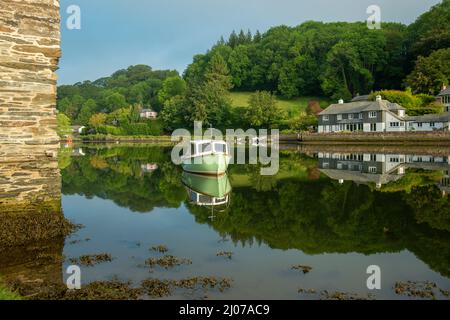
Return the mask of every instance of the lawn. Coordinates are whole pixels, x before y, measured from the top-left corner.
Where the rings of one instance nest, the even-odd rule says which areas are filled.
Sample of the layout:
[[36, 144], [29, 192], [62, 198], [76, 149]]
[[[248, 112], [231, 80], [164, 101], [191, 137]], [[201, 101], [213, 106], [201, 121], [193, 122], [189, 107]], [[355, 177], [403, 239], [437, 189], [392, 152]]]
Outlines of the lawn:
[[10, 290], [5, 289], [0, 286], [0, 300], [21, 300], [21, 297], [16, 294], [9, 291]]
[[[320, 104], [323, 109], [329, 106], [332, 103], [327, 98], [319, 97], [300, 97], [289, 99], [284, 99], [280, 97], [277, 97], [277, 101], [279, 106], [288, 113], [291, 117], [299, 114], [300, 112], [305, 110], [307, 106], [309, 101], [313, 100], [317, 100]], [[232, 102], [234, 107], [247, 107], [249, 98], [252, 92], [232, 92], [231, 95]]]

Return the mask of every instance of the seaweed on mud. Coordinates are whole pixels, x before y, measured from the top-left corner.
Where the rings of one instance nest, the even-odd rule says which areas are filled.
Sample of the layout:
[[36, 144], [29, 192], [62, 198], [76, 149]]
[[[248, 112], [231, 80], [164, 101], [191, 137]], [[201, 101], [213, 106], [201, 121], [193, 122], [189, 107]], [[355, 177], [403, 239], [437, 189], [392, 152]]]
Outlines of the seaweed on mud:
[[70, 290], [62, 284], [48, 283], [44, 283], [39, 281], [27, 282], [16, 281], [9, 284], [9, 287], [26, 299], [41, 300], [135, 300], [141, 298], [144, 292], [142, 288], [133, 288], [130, 282], [124, 282], [117, 280], [113, 280], [111, 281], [96, 281], [84, 286], [79, 290]]
[[301, 271], [303, 272], [303, 274], [309, 273], [312, 269], [312, 267], [304, 265], [294, 265], [296, 266], [292, 266], [291, 269]]
[[170, 255], [166, 255], [160, 258], [150, 258], [145, 261], [145, 265], [146, 265], [152, 268], [156, 266], [158, 266], [162, 267], [166, 269], [172, 268], [176, 266], [193, 264], [192, 263], [192, 261], [188, 259], [180, 258]]
[[153, 246], [151, 249], [151, 250], [159, 253], [163, 253], [163, 254], [168, 252], [168, 247], [164, 245], [160, 245], [156, 246]]
[[187, 278], [175, 280], [167, 280], [169, 279], [162, 280], [153, 278], [147, 279], [142, 282], [141, 286], [144, 291], [148, 296], [156, 298], [171, 296], [175, 290], [180, 289], [195, 291], [199, 289], [205, 290], [212, 289], [216, 289], [222, 292], [231, 287], [232, 280], [227, 278], [207, 277], [190, 277], [192, 278]]
[[397, 295], [401, 295], [418, 298], [429, 299], [436, 299], [436, 290], [438, 289], [436, 283], [428, 281], [410, 281], [402, 282], [400, 281], [395, 283], [394, 290]]
[[326, 290], [324, 290], [320, 292], [320, 299], [323, 300], [373, 300], [374, 298], [375, 297], [371, 294], [366, 295], [368, 296], [362, 296], [355, 293], [341, 292], [339, 291], [329, 292]]
[[84, 266], [94, 266], [94, 265], [106, 262], [111, 262], [113, 259], [111, 255], [106, 253], [101, 253], [103, 254], [85, 255], [81, 256], [78, 258], [73, 258], [69, 259], [69, 263], [76, 264]]
[[234, 252], [226, 251], [221, 251], [217, 253], [216, 256], [220, 257], [229, 258], [227, 259], [232, 259], [233, 253]]

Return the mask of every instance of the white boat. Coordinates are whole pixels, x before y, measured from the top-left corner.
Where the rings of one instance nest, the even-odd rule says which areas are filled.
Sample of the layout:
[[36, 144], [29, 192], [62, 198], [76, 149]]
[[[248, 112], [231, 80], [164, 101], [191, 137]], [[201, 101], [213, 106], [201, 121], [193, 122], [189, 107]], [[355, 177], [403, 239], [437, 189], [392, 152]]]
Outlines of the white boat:
[[230, 163], [231, 158], [228, 145], [225, 141], [211, 140], [194, 140], [190, 142], [190, 148], [189, 153], [181, 157], [183, 170], [193, 173], [211, 175], [220, 175], [225, 174], [229, 163]]

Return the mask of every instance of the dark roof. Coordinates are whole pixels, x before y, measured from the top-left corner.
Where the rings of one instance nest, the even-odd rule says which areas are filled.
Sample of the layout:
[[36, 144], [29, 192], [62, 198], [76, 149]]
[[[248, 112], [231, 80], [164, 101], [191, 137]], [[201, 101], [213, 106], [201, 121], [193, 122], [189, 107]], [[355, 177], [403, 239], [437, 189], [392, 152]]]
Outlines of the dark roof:
[[410, 116], [406, 118], [407, 121], [420, 122], [446, 122], [450, 121], [450, 112], [445, 112], [447, 113], [433, 114], [427, 114], [419, 116]]
[[357, 113], [365, 111], [379, 111], [383, 110], [387, 111], [406, 110], [406, 109], [395, 103], [392, 103], [386, 100], [382, 100], [380, 101], [359, 101], [341, 104], [332, 104], [326, 109], [320, 113], [320, 115], [339, 114], [353, 113]]
[[141, 112], [156, 112], [151, 109], [143, 109], [139, 112], [143, 113]]
[[359, 96], [355, 96], [351, 101], [352, 102], [365, 101], [369, 101], [370, 95], [357, 95]]
[[438, 95], [439, 96], [450, 95], [450, 87], [447, 88], [442, 90]]

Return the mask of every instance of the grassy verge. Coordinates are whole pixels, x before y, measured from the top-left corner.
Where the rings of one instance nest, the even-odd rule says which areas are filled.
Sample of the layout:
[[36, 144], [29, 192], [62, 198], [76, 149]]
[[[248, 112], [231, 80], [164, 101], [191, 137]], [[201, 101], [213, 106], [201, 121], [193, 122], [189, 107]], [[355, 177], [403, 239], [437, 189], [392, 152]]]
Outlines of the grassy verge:
[[115, 141], [122, 142], [144, 142], [167, 143], [171, 143], [171, 136], [118, 136], [110, 135], [97, 134], [93, 135], [79, 136], [74, 139], [74, 141], [93, 142], [117, 142]]
[[22, 300], [22, 296], [21, 298], [19, 295], [12, 292], [5, 288], [0, 284], [0, 300]]
[[[318, 101], [323, 109], [329, 106], [331, 102], [327, 99], [322, 97], [300, 97], [289, 99], [284, 99], [280, 97], [277, 97], [277, 102], [280, 107], [291, 116], [297, 116], [300, 112], [305, 111], [309, 101], [315, 100]], [[232, 92], [231, 95], [232, 102], [234, 107], [248, 107], [248, 101], [252, 92]]]

